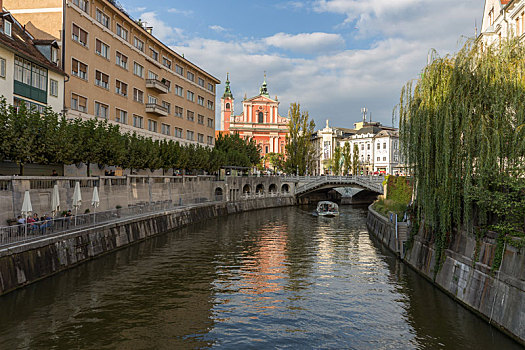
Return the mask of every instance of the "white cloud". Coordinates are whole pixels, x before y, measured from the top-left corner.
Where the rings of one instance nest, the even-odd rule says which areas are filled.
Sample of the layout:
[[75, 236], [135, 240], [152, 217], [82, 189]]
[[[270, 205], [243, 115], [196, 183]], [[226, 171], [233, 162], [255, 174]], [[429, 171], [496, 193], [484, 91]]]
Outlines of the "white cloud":
[[219, 25], [210, 25], [209, 28], [216, 32], [223, 32], [227, 30], [223, 27]]
[[167, 10], [170, 13], [180, 14], [188, 17], [194, 14], [192, 10], [183, 10], [175, 8], [171, 8]]
[[[330, 119], [332, 125], [348, 127], [360, 119], [360, 107], [367, 106], [375, 119], [390, 125], [392, 110], [398, 102], [401, 88], [407, 81], [416, 78], [425, 65], [429, 49], [436, 48], [441, 56], [458, 49], [461, 35], [473, 34], [474, 18], [479, 10], [480, 16], [483, 5], [476, 0], [467, 0], [460, 2], [449, 0], [370, 0], [366, 2], [350, 0], [316, 0], [314, 9], [319, 12], [342, 14], [347, 18], [341, 34], [317, 33], [307, 33], [295, 34], [281, 33], [261, 38], [238, 38], [227, 40], [212, 40], [200, 37], [184, 37], [179, 30], [168, 27], [166, 36], [175, 40], [173, 49], [224, 82], [226, 72], [230, 72], [231, 87], [236, 98], [236, 111], [239, 112], [244, 93], [249, 97], [257, 95], [266, 70], [269, 91], [272, 96], [278, 95], [281, 102], [280, 113], [286, 115], [290, 102], [300, 102], [315, 120], [318, 126], [324, 125], [324, 119]], [[362, 38], [374, 38], [366, 48], [348, 49], [344, 47], [352, 42], [345, 35], [349, 25], [358, 27], [358, 35]], [[299, 53], [319, 53], [310, 57], [288, 57], [283, 50]], [[223, 84], [217, 87], [217, 99], [221, 96], [224, 88]], [[217, 118], [221, 114], [218, 107]]]
[[265, 38], [264, 42], [268, 45], [294, 52], [305, 53], [321, 53], [327, 51], [332, 51], [338, 49], [343, 49], [345, 43], [343, 38], [338, 34], [323, 33], [318, 32], [314, 33], [303, 33], [295, 35], [283, 33], [278, 33], [270, 37]]
[[153, 35], [163, 42], [167, 44], [177, 43], [184, 38], [183, 30], [179, 28], [170, 26], [158, 18], [156, 12], [145, 12], [140, 15], [140, 19], [148, 26], [153, 27]]

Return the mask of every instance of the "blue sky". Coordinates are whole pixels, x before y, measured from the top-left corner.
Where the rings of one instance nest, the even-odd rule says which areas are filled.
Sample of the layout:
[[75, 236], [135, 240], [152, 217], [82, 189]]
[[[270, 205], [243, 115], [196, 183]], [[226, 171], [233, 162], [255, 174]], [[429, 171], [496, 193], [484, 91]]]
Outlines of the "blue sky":
[[[279, 97], [281, 115], [286, 115], [290, 102], [299, 102], [315, 121], [319, 129], [323, 127], [327, 118], [333, 126], [350, 127], [360, 118], [360, 109], [365, 106], [372, 112], [372, 119], [391, 125], [392, 111], [398, 102], [401, 88], [407, 81], [416, 78], [426, 63], [429, 51], [434, 48], [442, 56], [458, 50], [465, 38], [474, 35], [476, 22], [479, 28], [483, 9], [483, 1], [474, 0], [336, 0], [277, 1], [205, 0], [170, 0], [145, 2], [141, 0], [119, 0], [125, 9], [135, 18], [139, 18], [153, 26], [154, 35], [223, 82], [217, 89], [219, 99], [223, 93], [226, 73], [229, 72], [236, 110], [240, 111], [243, 96], [253, 97], [257, 94], [266, 70], [270, 95]], [[221, 109], [217, 108], [217, 120]]]

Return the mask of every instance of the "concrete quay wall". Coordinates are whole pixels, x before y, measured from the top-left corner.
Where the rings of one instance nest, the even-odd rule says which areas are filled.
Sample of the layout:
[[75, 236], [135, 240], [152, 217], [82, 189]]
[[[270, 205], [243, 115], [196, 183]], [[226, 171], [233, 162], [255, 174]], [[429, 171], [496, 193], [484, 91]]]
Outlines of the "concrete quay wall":
[[525, 346], [525, 248], [518, 249], [512, 246], [506, 245], [504, 250], [502, 263], [499, 272], [492, 272], [491, 268], [496, 252], [496, 242], [494, 238], [484, 238], [477, 240], [475, 236], [464, 232], [457, 233], [445, 251], [445, 260], [440, 270], [435, 274], [436, 250], [431, 235], [422, 229], [416, 234], [411, 248], [405, 252], [395, 251], [395, 239], [392, 225], [387, 218], [382, 216], [370, 208], [368, 216], [367, 225], [372, 235], [391, 250], [399, 254], [401, 260], [457, 301], [506, 333]]
[[0, 250], [0, 295], [4, 294], [82, 263], [107, 253], [187, 225], [215, 217], [252, 210], [295, 205], [295, 199], [292, 195], [265, 197], [242, 200], [238, 201], [202, 204], [126, 219], [116, 223], [105, 224], [53, 237], [46, 237], [39, 240]]

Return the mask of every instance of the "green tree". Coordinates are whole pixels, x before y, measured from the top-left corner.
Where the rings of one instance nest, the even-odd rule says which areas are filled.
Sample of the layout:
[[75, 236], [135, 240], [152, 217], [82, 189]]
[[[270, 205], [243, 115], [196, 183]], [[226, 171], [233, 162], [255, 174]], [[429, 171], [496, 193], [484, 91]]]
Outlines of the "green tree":
[[357, 144], [354, 144], [352, 162], [352, 174], [355, 175], [359, 175], [359, 168], [360, 164], [359, 157], [359, 149]]
[[342, 154], [342, 150], [340, 146], [339, 145], [335, 147], [332, 168], [333, 166], [333, 174], [336, 175], [340, 175], [343, 168], [342, 165], [343, 161]]
[[401, 140], [405, 157], [412, 168], [416, 184], [416, 205], [418, 217], [423, 218], [427, 229], [435, 234], [437, 251], [436, 272], [442, 264], [446, 247], [456, 229], [463, 227], [472, 230], [475, 226], [506, 227], [503, 231], [525, 231], [525, 213], [523, 200], [525, 193], [525, 102], [525, 71], [522, 66], [525, 61], [525, 48], [516, 38], [481, 49], [476, 42], [469, 42], [455, 55], [434, 59], [424, 70], [415, 84], [409, 83], [402, 89], [399, 109]]
[[285, 170], [289, 173], [294, 173], [298, 172], [301, 176], [307, 174], [307, 169], [312, 169], [315, 161], [315, 149], [311, 138], [315, 128], [315, 124], [313, 120], [310, 120], [309, 115], [307, 111], [303, 112], [300, 111], [300, 104], [296, 103], [291, 103], [289, 111], [289, 116], [290, 120], [289, 125], [289, 132], [287, 136]]
[[342, 152], [343, 162], [343, 173], [346, 175], [350, 174], [352, 170], [352, 158], [351, 147], [349, 142], [345, 142]]
[[267, 153], [264, 157], [264, 161], [269, 163], [273, 168], [274, 171], [278, 171], [283, 169], [284, 163], [284, 157], [281, 153], [269, 152], [271, 153]]

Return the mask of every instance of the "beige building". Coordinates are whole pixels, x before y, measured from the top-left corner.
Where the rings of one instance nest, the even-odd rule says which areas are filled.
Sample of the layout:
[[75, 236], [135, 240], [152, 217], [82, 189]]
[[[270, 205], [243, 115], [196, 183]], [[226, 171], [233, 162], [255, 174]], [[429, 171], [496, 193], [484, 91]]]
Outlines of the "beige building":
[[4, 0], [3, 3], [30, 32], [32, 27], [35, 37], [55, 37], [61, 49], [60, 65], [71, 78], [65, 85], [64, 102], [68, 117], [101, 118], [120, 125], [122, 130], [134, 132], [156, 139], [170, 139], [185, 144], [213, 145], [215, 126], [215, 96], [216, 86], [220, 81], [169, 48], [154, 36], [154, 28], [146, 27], [141, 23], [132, 19], [117, 3], [111, 0]]
[[525, 37], [525, 0], [486, 0], [485, 2], [481, 32], [479, 38], [484, 45], [489, 45], [500, 41], [504, 38], [518, 36], [522, 41]]

